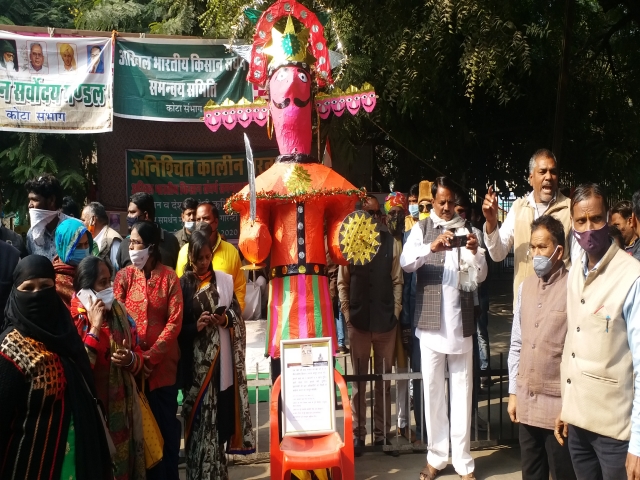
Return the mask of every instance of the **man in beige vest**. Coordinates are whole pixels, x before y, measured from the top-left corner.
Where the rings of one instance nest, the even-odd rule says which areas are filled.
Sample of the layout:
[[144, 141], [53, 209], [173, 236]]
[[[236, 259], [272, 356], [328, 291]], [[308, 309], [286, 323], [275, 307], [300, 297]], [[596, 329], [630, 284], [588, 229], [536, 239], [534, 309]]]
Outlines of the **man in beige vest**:
[[608, 203], [602, 188], [596, 184], [583, 184], [576, 188], [571, 204], [574, 236], [585, 252], [580, 261], [576, 261], [569, 274], [568, 282], [567, 311], [568, 324], [561, 366], [562, 409], [560, 418], [556, 422], [556, 438], [563, 443], [561, 435], [568, 436], [568, 446], [577, 477], [581, 480], [640, 480], [640, 264], [610, 240], [607, 219]]
[[115, 230], [109, 226], [109, 220], [104, 206], [97, 202], [92, 202], [84, 208], [81, 215], [81, 219], [84, 224], [93, 237], [94, 241], [94, 250], [92, 254], [106, 260], [112, 267], [114, 274], [120, 267], [117, 262], [117, 256], [122, 240], [122, 236]]
[[562, 260], [564, 251], [565, 235], [562, 223], [548, 215], [542, 215], [531, 224], [530, 250], [535, 274], [526, 278], [519, 288], [514, 314], [508, 363], [509, 369], [509, 397], [508, 412], [512, 421], [519, 424], [519, 441], [521, 449], [522, 480], [548, 480], [550, 473], [554, 480], [576, 480], [567, 446], [558, 444], [554, 438], [554, 423], [561, 410], [560, 381], [560, 364], [567, 327], [566, 309], [568, 272]]
[[513, 245], [514, 253], [514, 303], [517, 296], [518, 289], [524, 278], [534, 273], [531, 258], [527, 253], [529, 247], [530, 227], [532, 221], [545, 214], [550, 215], [559, 220], [563, 225], [566, 237], [563, 259], [568, 268], [570, 264], [570, 256], [576, 252], [570, 251], [572, 247], [569, 206], [571, 201], [558, 191], [558, 169], [556, 159], [552, 152], [546, 149], [540, 149], [534, 153], [529, 162], [529, 183], [533, 190], [529, 195], [514, 202], [499, 230], [497, 226], [498, 220], [498, 206], [497, 195], [491, 186], [484, 200], [482, 209], [486, 220], [484, 227], [484, 241], [492, 259], [497, 263], [505, 259]]

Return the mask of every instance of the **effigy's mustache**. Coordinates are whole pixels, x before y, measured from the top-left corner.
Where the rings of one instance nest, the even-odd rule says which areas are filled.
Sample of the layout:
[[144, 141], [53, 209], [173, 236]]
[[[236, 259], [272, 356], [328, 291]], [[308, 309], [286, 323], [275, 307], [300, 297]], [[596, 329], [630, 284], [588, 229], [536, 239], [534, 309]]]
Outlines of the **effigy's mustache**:
[[[277, 102], [274, 100], [272, 100], [273, 105], [277, 108], [279, 109], [283, 109], [287, 108], [290, 104], [291, 103], [291, 99], [290, 98], [286, 98], [281, 102]], [[308, 105], [310, 101], [311, 97], [310, 96], [307, 100], [303, 100], [296, 98], [293, 99], [293, 102], [297, 107], [302, 108]]]

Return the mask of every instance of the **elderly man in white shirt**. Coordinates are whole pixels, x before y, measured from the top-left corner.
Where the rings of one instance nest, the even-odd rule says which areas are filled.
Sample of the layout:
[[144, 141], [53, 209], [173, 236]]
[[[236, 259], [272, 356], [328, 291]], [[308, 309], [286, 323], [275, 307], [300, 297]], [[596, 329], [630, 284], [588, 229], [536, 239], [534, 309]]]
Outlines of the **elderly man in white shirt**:
[[[433, 480], [448, 463], [450, 438], [453, 466], [463, 480], [474, 480], [474, 461], [470, 453], [470, 427], [473, 380], [473, 351], [472, 336], [475, 331], [473, 291], [487, 276], [487, 265], [483, 249], [478, 247], [478, 229], [475, 234], [470, 224], [455, 213], [455, 187], [447, 177], [438, 177], [432, 185], [433, 207], [430, 217], [413, 226], [399, 261], [404, 271], [417, 273], [415, 318], [416, 336], [420, 342], [423, 381], [425, 386], [425, 415], [428, 444], [427, 463], [420, 473], [420, 480]], [[449, 424], [445, 399], [445, 360], [449, 368], [451, 412], [455, 412]]]
[[497, 194], [490, 188], [484, 199], [482, 208], [486, 221], [484, 228], [484, 242], [491, 258], [496, 262], [504, 261], [513, 245], [514, 253], [514, 306], [520, 284], [525, 278], [533, 274], [532, 257], [528, 255], [531, 223], [542, 215], [551, 215], [563, 224], [565, 234], [564, 255], [563, 259], [567, 267], [582, 254], [582, 250], [573, 239], [570, 216], [570, 199], [564, 196], [558, 189], [558, 168], [556, 158], [550, 150], [540, 149], [533, 154], [529, 161], [529, 183], [534, 190], [525, 197], [515, 200], [501, 227], [498, 230], [498, 205]]

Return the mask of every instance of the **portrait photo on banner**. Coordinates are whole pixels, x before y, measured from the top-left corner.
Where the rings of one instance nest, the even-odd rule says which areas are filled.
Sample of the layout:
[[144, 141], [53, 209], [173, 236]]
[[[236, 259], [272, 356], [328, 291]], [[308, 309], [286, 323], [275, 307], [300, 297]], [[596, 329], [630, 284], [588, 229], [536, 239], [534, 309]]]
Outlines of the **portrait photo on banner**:
[[14, 40], [4, 39], [0, 38], [0, 77], [13, 77], [17, 74], [19, 67], [16, 42]]
[[28, 54], [28, 66], [25, 70], [28, 68], [29, 72], [33, 74], [42, 74], [44, 75], [49, 73], [49, 69], [47, 53], [47, 47], [45, 42], [30, 41], [32, 42], [27, 42]]
[[69, 74], [77, 70], [77, 46], [72, 43], [56, 43], [59, 56], [58, 61], [58, 74]]
[[102, 51], [103, 46], [97, 45], [89, 45], [86, 47], [87, 51], [88, 66], [87, 69], [88, 73], [99, 74], [104, 74], [104, 62], [103, 58]]

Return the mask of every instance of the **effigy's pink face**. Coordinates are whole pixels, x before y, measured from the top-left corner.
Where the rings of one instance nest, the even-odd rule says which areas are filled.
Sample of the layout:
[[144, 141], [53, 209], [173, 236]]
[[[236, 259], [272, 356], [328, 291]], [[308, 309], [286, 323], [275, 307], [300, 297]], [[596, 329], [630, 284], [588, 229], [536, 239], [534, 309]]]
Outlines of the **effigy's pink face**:
[[218, 109], [214, 111], [207, 111], [204, 116], [205, 124], [212, 132], [216, 132], [222, 124], [221, 121], [221, 113]]
[[288, 65], [279, 68], [272, 76], [269, 83], [270, 97], [269, 106], [281, 154], [300, 153], [309, 154], [311, 147], [311, 112], [312, 108], [311, 89], [311, 79], [306, 71], [293, 65]]

